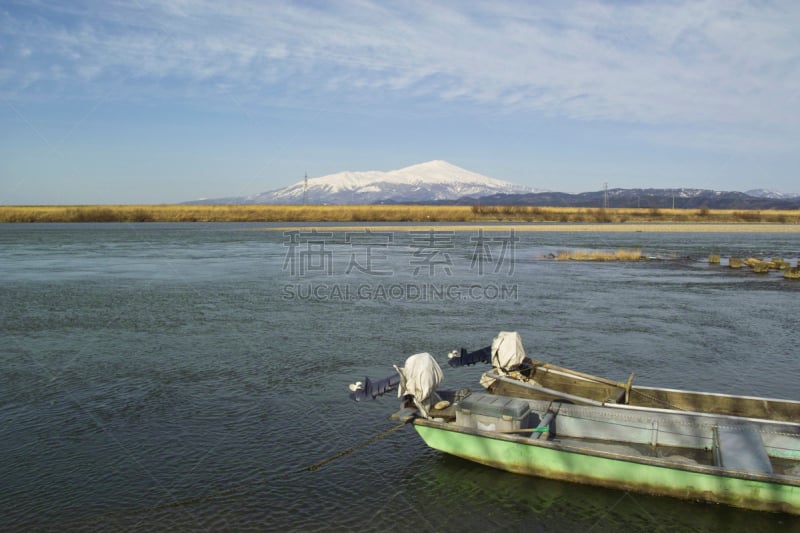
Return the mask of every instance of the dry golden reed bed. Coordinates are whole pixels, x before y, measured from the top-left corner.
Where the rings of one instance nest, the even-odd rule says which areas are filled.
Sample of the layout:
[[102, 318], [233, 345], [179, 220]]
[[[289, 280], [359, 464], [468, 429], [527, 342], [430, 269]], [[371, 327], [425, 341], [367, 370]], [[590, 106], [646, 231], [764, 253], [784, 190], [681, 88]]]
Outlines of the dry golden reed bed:
[[636, 209], [570, 208], [513, 206], [338, 205], [334, 206], [305, 205], [86, 205], [82, 206], [0, 206], [0, 222], [250, 222], [367, 223], [371, 222], [466, 223], [561, 223], [535, 226], [534, 232], [551, 225], [555, 231], [563, 231], [566, 224], [575, 224], [578, 231], [693, 231], [685, 228], [696, 225], [700, 227], [697, 231], [728, 231], [713, 228], [721, 224], [752, 228], [766, 227], [760, 231], [800, 231], [800, 210], [757, 210], [664, 209], [648, 208]]
[[615, 251], [591, 250], [581, 250], [561, 251], [556, 255], [555, 259], [559, 260], [586, 261], [639, 261], [642, 257], [641, 249], [619, 249]]

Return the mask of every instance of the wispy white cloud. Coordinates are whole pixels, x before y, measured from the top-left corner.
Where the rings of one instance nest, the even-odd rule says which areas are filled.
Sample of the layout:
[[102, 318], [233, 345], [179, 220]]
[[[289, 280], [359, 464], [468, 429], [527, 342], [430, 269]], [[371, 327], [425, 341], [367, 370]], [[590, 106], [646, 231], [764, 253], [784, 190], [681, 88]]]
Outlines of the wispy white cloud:
[[331, 102], [386, 98], [431, 100], [451, 104], [476, 105], [507, 112], [534, 111], [577, 120], [606, 120], [636, 124], [760, 126], [774, 124], [794, 132], [800, 117], [800, 9], [792, 2], [700, 1], [645, 3], [572, 2], [545, 4], [526, 2], [433, 3], [327, 2], [316, 4], [289, 2], [235, 2], [230, 5], [200, 0], [141, 2], [112, 4], [50, 3], [10, 5], [0, 17], [0, 39], [19, 52], [7, 55], [0, 82], [0, 94], [7, 99], [49, 95], [55, 98], [112, 91], [124, 80], [128, 96], [218, 96], [220, 88], [250, 103], [276, 97], [288, 101], [313, 95]]

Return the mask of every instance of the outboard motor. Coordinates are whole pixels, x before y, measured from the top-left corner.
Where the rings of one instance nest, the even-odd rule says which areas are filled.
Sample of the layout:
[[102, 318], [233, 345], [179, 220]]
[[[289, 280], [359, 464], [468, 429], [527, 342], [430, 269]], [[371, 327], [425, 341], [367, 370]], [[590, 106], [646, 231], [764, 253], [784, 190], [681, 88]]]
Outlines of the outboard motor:
[[443, 379], [443, 373], [438, 363], [429, 353], [423, 352], [408, 357], [403, 368], [395, 367], [401, 379], [398, 388], [398, 397], [412, 401], [422, 416], [429, 419], [429, 412], [432, 405], [439, 401], [435, 391]]
[[517, 371], [526, 359], [525, 351], [522, 342], [521, 337], [518, 332], [500, 332], [493, 340], [491, 348], [491, 364], [503, 375], [515, 370]]

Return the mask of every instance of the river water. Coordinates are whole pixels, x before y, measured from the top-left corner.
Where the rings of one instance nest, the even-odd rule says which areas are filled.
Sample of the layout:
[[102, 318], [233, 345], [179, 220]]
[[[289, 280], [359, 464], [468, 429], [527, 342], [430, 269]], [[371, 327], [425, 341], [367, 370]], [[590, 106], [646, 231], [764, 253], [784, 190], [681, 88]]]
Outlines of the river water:
[[[410, 427], [339, 457], [335, 457], [396, 424], [387, 418], [398, 406], [393, 395], [358, 404], [347, 399], [349, 382], [386, 376], [409, 355], [426, 350], [443, 362], [451, 349], [486, 347], [499, 330], [519, 330], [530, 356], [623, 381], [633, 371], [638, 384], [800, 399], [797, 316], [800, 282], [707, 264], [708, 254], [797, 258], [800, 250], [798, 234], [594, 233], [430, 230], [338, 231], [277, 228], [261, 224], [0, 225], [0, 530], [44, 530], [477, 531], [800, 531], [798, 518], [603, 489], [508, 474], [428, 450]], [[561, 250], [639, 248], [653, 260], [636, 263], [562, 263], [549, 258]], [[445, 369], [445, 388], [477, 387], [481, 368]]]

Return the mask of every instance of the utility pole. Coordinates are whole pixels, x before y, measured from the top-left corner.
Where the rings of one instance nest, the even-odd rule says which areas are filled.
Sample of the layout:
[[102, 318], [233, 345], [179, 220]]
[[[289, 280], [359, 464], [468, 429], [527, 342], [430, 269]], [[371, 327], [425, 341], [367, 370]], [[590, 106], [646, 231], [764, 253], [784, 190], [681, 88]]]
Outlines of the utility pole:
[[603, 209], [608, 208], [608, 183], [604, 181], [604, 190], [603, 205]]
[[303, 198], [303, 205], [307, 205], [308, 195], [308, 178], [307, 173], [306, 171], [304, 179]]

